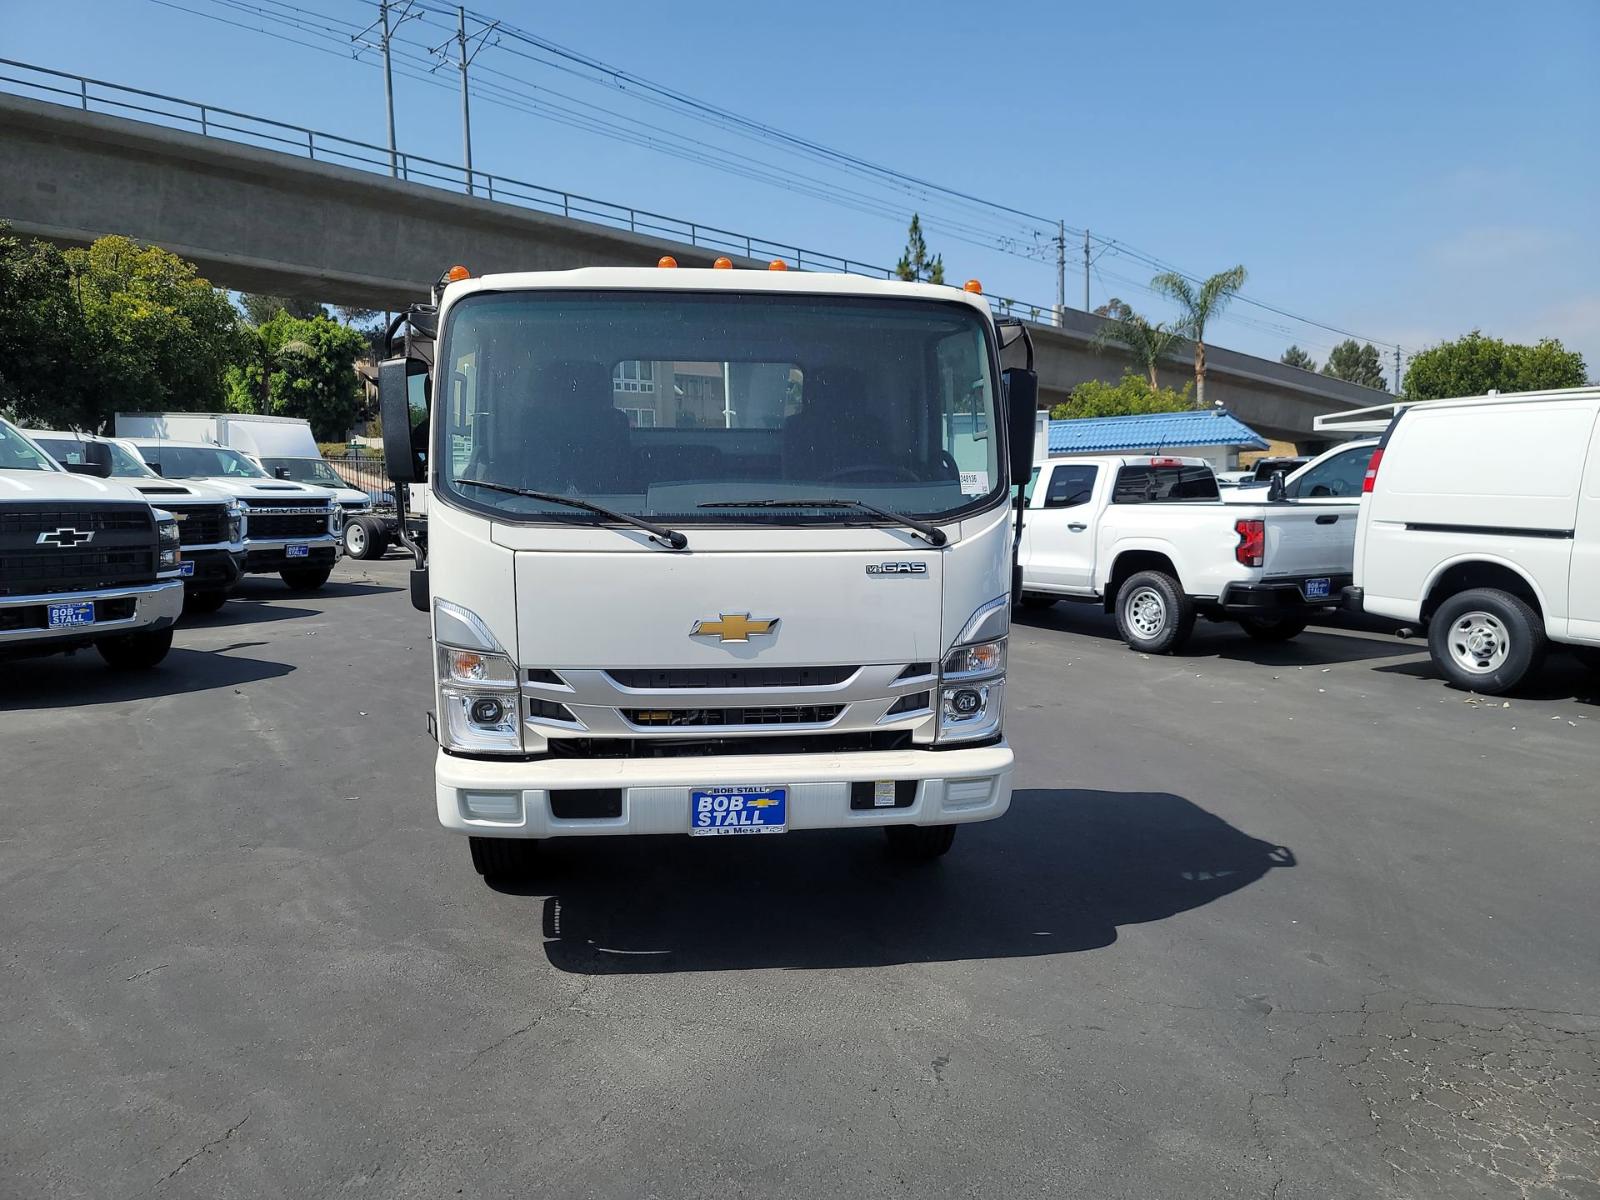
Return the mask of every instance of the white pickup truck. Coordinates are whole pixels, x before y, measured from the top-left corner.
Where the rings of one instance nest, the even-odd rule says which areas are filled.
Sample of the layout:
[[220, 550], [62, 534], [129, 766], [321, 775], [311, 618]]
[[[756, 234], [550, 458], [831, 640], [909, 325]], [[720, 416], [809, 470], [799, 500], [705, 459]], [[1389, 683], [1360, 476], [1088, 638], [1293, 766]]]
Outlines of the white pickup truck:
[[1020, 544], [1021, 602], [1025, 607], [1045, 606], [1064, 599], [1101, 603], [1116, 616], [1119, 633], [1131, 648], [1150, 653], [1176, 653], [1187, 642], [1197, 617], [1238, 621], [1250, 636], [1267, 641], [1285, 641], [1301, 632], [1315, 613], [1335, 608], [1342, 589], [1351, 582], [1354, 509], [1313, 500], [1222, 503], [1212, 468], [1202, 459], [1144, 455], [1061, 459], [1040, 464], [1028, 488], [1026, 518]]

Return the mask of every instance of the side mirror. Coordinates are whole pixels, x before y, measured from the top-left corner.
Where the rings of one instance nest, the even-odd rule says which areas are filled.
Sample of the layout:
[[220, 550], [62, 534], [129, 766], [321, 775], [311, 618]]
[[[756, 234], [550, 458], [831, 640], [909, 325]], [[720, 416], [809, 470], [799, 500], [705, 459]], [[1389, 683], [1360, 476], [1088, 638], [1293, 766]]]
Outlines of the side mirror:
[[[428, 419], [428, 406], [425, 387], [426, 365], [419, 360], [399, 358], [386, 360], [379, 365], [379, 410], [382, 423], [385, 466], [390, 477], [397, 485], [420, 482], [426, 479], [425, 455], [414, 447], [426, 444], [426, 436], [416, 437], [417, 431], [425, 430]], [[414, 378], [420, 383], [421, 403], [413, 404], [412, 391]]]
[[1034, 370], [1026, 368], [1008, 368], [1003, 373], [1003, 398], [1006, 411], [1010, 460], [1009, 467], [1011, 484], [1026, 485], [1032, 475], [1037, 411], [1038, 377]]
[[108, 464], [101, 462], [94, 462], [87, 461], [76, 463], [66, 463], [62, 464], [69, 473], [105, 478], [109, 477], [111, 473]]
[[1285, 500], [1287, 496], [1285, 471], [1278, 471], [1273, 474], [1269, 485], [1267, 498], [1269, 502], [1276, 502]]

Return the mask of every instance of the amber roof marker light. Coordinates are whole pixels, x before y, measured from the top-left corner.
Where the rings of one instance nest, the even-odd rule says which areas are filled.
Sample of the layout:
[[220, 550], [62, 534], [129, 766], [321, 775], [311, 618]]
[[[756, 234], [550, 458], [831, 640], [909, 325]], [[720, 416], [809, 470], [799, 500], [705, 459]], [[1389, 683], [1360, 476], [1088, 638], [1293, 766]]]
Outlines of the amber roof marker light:
[[471, 278], [471, 273], [467, 267], [457, 263], [448, 269], [444, 277], [447, 282], [457, 282]]
[[982, 294], [983, 290], [981, 282], [975, 279], [969, 279], [963, 286], [963, 290], [969, 293], [976, 294]]
[[732, 260], [727, 257], [718, 257], [712, 265], [714, 269], [732, 269], [733, 265]]
[[768, 268], [771, 271], [785, 271], [789, 270], [788, 264], [782, 259], [774, 259], [769, 263]]
[[678, 268], [677, 260], [673, 256], [667, 255], [663, 255], [658, 259], [657, 268], [667, 269]]

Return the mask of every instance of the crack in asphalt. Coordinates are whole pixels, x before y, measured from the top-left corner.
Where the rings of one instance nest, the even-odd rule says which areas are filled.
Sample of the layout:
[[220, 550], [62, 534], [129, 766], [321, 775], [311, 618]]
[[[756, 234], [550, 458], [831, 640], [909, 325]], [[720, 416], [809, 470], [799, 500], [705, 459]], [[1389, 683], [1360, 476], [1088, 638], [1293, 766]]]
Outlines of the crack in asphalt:
[[535, 1016], [523, 1025], [512, 1030], [475, 1052], [469, 1062], [460, 1069], [465, 1072], [475, 1066], [482, 1058], [509, 1042], [530, 1032], [550, 1018], [562, 1015], [576, 1010], [591, 990], [592, 982], [585, 980], [566, 1004], [539, 1014]]
[[252, 1114], [247, 1113], [243, 1118], [217, 1137], [203, 1144], [153, 1185], [148, 1191], [153, 1191], [179, 1174], [192, 1163], [216, 1146], [231, 1140], [235, 1134], [250, 1118]]

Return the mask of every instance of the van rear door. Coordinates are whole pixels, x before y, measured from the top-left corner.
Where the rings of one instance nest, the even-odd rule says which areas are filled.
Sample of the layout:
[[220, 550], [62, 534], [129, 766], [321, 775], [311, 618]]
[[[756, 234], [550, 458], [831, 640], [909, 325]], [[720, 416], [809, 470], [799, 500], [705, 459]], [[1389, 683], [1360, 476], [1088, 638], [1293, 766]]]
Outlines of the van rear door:
[[1573, 638], [1600, 643], [1600, 420], [1597, 420], [1589, 445], [1574, 532], [1569, 589], [1569, 633]]

